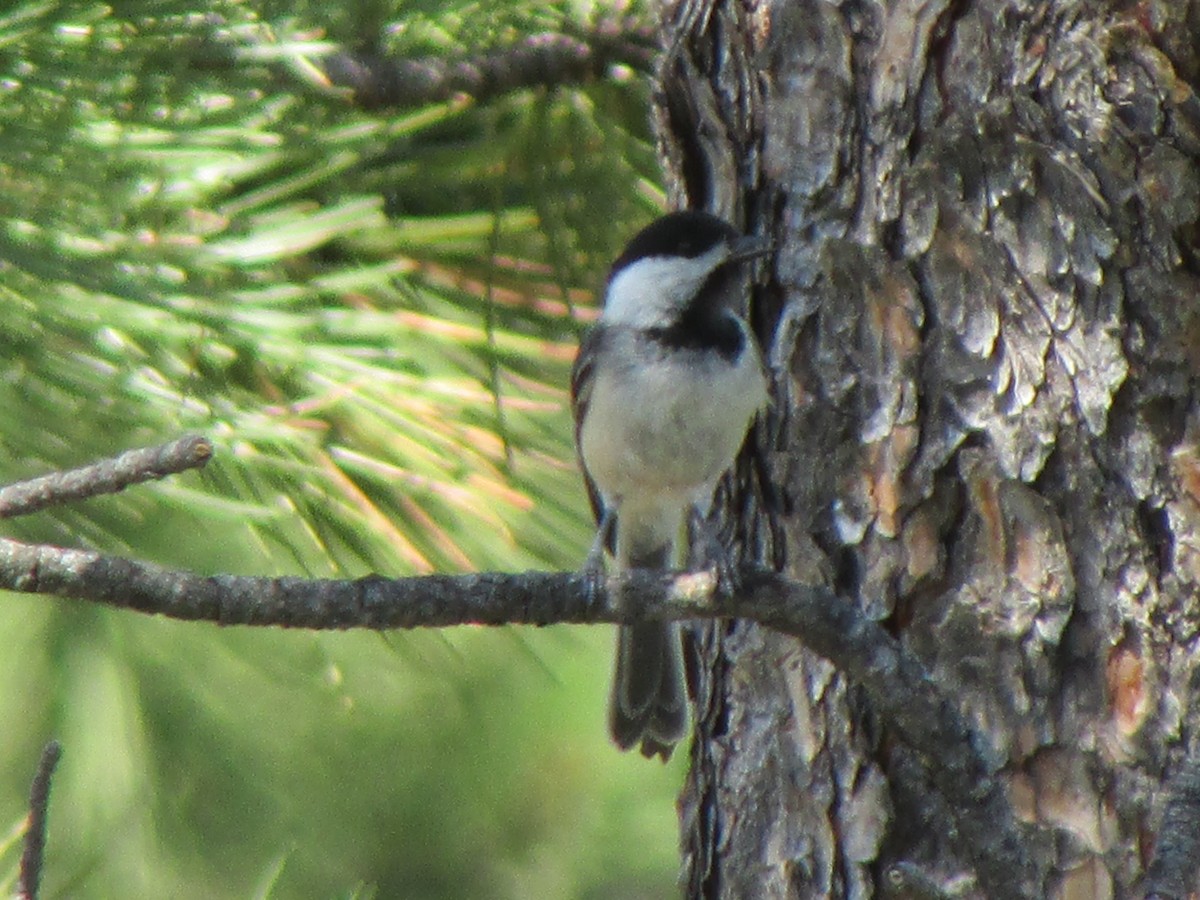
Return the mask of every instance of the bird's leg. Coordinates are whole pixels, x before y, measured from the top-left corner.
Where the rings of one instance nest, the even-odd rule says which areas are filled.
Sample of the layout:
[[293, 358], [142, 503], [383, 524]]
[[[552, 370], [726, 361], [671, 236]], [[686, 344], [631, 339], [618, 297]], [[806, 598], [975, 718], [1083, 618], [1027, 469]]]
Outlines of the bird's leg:
[[716, 572], [718, 590], [727, 597], [733, 596], [738, 590], [741, 584], [740, 574], [734, 558], [728, 547], [722, 542], [718, 525], [712, 516], [705, 516], [697, 506], [691, 509], [691, 565], [714, 568]]
[[594, 606], [600, 594], [606, 574], [604, 556], [609, 534], [615, 524], [615, 515], [612, 507], [605, 507], [596, 531], [596, 535], [585, 559], [582, 571], [585, 581], [586, 602], [589, 607]]

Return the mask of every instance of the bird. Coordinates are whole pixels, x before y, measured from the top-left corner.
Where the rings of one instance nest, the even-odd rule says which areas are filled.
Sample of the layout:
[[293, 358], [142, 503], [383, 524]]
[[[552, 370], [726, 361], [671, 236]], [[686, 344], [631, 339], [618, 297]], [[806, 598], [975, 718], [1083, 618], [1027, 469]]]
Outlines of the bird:
[[[584, 570], [594, 578], [603, 574], [605, 549], [612, 553], [616, 570], [671, 569], [685, 562], [687, 524], [704, 521], [718, 480], [734, 461], [759, 410], [767, 403], [767, 382], [759, 345], [741, 310], [745, 305], [736, 264], [771, 252], [767, 239], [744, 235], [722, 218], [700, 211], [678, 211], [661, 216], [635, 234], [610, 267], [598, 321], [583, 338], [570, 378], [577, 453], [598, 531]], [[689, 721], [679, 625], [675, 622], [645, 621], [619, 626], [608, 719], [610, 736], [622, 751], [638, 745], [642, 755], [666, 760], [687, 731]]]

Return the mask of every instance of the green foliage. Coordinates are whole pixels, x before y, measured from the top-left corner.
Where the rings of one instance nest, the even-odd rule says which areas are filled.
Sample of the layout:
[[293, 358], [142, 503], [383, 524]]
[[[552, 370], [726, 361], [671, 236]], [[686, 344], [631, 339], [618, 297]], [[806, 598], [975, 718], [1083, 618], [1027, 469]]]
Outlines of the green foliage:
[[[464, 98], [417, 109], [364, 112], [320, 78], [320, 55], [338, 47], [412, 56], [470, 54], [533, 32], [583, 24], [586, 10], [537, 2], [195, 3], [144, 0], [118, 4], [21, 2], [0, 17], [0, 477], [6, 482], [198, 430], [215, 441], [218, 456], [204, 472], [5, 524], [10, 536], [99, 548], [205, 571], [334, 575], [575, 566], [591, 534], [572, 453], [564, 392], [582, 309], [621, 237], [661, 204], [645, 121], [645, 84], [628, 75], [579, 86], [519, 91], [482, 106]], [[659, 770], [614, 755], [600, 736], [608, 636], [566, 631], [380, 636], [232, 632], [7, 596], [0, 610], [0, 707], [11, 727], [0, 757], [0, 821], [18, 822], [39, 742], [55, 734], [66, 747], [52, 802], [47, 887], [50, 896], [366, 897], [624, 896], [660, 891], [674, 866], [670, 787]]]

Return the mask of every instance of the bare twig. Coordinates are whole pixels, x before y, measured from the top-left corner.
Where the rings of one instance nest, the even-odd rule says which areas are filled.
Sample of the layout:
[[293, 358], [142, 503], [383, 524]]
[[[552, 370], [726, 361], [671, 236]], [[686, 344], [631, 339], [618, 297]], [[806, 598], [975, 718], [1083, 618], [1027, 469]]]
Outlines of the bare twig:
[[23, 854], [20, 861], [17, 895], [22, 900], [37, 900], [43, 864], [46, 835], [47, 812], [52, 775], [61, 755], [61, 745], [52, 739], [43, 749], [35, 776], [32, 782]]
[[1172, 781], [1168, 790], [1168, 798], [1152, 861], [1143, 886], [1146, 900], [1186, 900], [1200, 891], [1200, 794], [1200, 753], [1193, 752]]
[[122, 490], [130, 485], [175, 474], [191, 468], [202, 467], [212, 455], [212, 445], [200, 436], [186, 436], [163, 446], [130, 451], [114, 458], [73, 470], [47, 475], [0, 489], [0, 519], [25, 515], [55, 505]]
[[455, 59], [434, 58], [398, 59], [363, 53], [338, 52], [320, 59], [321, 70], [334, 86], [352, 90], [355, 103], [368, 109], [415, 107], [465, 94], [479, 101], [521, 88], [563, 86], [602, 76], [611, 67], [620, 63], [648, 73], [658, 46], [652, 30], [632, 22], [602, 24], [592, 30], [576, 34], [548, 33], [530, 36], [512, 45], [474, 57]]

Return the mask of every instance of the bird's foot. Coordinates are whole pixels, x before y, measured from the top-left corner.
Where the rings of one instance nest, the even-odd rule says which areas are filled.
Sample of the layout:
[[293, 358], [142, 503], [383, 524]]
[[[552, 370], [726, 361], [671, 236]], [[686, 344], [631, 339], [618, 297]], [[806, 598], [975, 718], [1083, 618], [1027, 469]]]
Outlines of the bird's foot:
[[717, 577], [717, 589], [724, 597], [733, 597], [738, 593], [742, 585], [742, 580], [737, 562], [727, 546], [721, 541], [718, 526], [710, 519], [702, 516], [697, 512], [693, 512], [693, 564], [714, 569]]
[[605, 586], [606, 575], [605, 562], [605, 547], [607, 539], [607, 532], [610, 526], [611, 514], [606, 511], [597, 529], [597, 533], [585, 559], [581, 574], [585, 581], [585, 602], [589, 608], [594, 608], [597, 604]]

